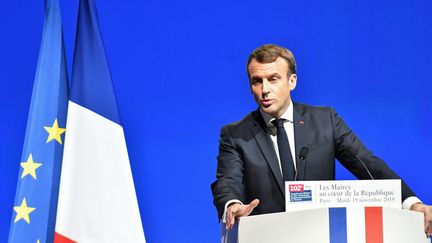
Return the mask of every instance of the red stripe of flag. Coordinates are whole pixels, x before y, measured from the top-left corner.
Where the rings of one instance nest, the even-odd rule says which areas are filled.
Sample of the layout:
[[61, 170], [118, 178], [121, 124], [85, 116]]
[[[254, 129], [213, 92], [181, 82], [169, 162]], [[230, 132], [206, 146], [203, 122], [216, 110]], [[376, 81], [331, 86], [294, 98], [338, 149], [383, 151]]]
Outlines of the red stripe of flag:
[[383, 224], [382, 211], [382, 207], [365, 207], [365, 221], [366, 239], [366, 243], [383, 243]]
[[77, 242], [70, 239], [56, 232], [55, 231], [54, 239], [54, 243], [77, 243]]

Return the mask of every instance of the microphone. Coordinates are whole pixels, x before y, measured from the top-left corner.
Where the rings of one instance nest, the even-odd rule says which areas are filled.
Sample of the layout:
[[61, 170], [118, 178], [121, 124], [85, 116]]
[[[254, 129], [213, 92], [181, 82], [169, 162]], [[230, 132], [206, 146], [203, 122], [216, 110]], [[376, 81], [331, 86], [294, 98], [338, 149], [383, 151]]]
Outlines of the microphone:
[[[306, 147], [302, 147], [300, 151], [299, 156], [300, 160], [303, 160], [301, 161], [305, 160], [308, 154], [309, 149]], [[298, 173], [298, 169], [297, 167], [295, 174], [295, 181], [297, 181]]]
[[375, 179], [372, 175], [368, 168], [361, 158], [359, 157], [358, 153], [358, 149], [351, 147], [348, 148], [348, 153], [350, 153], [352, 155], [360, 162], [367, 172], [369, 176], [372, 180], [376, 180]]
[[305, 160], [308, 154], [309, 149], [306, 147], [302, 147], [300, 151], [299, 157], [301, 160]]

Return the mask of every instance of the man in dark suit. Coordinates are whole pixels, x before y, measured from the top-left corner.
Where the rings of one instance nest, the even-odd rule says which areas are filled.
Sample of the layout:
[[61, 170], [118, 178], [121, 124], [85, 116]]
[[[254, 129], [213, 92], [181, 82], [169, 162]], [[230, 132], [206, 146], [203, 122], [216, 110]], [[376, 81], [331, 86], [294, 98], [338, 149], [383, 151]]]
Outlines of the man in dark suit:
[[[214, 203], [218, 211], [219, 218], [225, 220], [227, 229], [231, 228], [238, 217], [254, 214], [261, 214], [285, 211], [285, 202], [284, 181], [303, 180], [335, 180], [335, 159], [337, 159], [359, 179], [401, 179], [382, 160], [372, 154], [333, 109], [328, 107], [317, 107], [292, 102], [290, 93], [296, 86], [297, 77], [295, 59], [291, 52], [285, 48], [274, 45], [264, 45], [252, 52], [248, 59], [247, 68], [251, 91], [259, 108], [240, 121], [226, 126], [221, 129], [217, 171], [217, 179], [212, 185]], [[431, 216], [432, 207], [423, 204], [406, 184], [402, 182], [403, 208], [424, 212], [425, 216], [425, 231], [432, 235]], [[356, 156], [363, 160], [367, 169], [360, 163]]]

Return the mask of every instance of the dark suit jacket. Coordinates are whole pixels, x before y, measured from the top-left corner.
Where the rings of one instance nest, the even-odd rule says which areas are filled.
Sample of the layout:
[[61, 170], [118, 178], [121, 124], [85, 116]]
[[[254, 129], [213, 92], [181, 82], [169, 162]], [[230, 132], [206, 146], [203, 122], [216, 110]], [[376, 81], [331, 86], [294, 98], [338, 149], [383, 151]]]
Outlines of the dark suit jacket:
[[[219, 219], [222, 215], [226, 201], [237, 199], [247, 204], [255, 198], [260, 199], [260, 204], [253, 210], [252, 215], [285, 211], [284, 185], [277, 157], [267, 128], [259, 111], [257, 109], [240, 121], [226, 126], [221, 129], [216, 181], [211, 185], [214, 198], [214, 203], [218, 211]], [[345, 167], [359, 179], [371, 179], [365, 169], [349, 150], [356, 152], [366, 165], [375, 179], [401, 179], [382, 160], [372, 154], [333, 109], [329, 107], [318, 107], [302, 104], [294, 103], [294, 120], [295, 152], [297, 163], [298, 180], [335, 180], [335, 157]], [[402, 196], [403, 200], [415, 193], [402, 181]], [[307, 147], [309, 151], [305, 160], [299, 159], [299, 154], [302, 147]]]

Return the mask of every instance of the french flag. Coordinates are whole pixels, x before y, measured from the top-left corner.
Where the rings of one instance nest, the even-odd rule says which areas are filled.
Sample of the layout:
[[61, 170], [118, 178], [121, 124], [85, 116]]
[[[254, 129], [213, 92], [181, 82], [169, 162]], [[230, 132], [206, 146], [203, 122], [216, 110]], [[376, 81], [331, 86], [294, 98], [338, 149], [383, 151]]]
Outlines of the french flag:
[[[422, 237], [415, 237], [423, 233], [418, 234], [412, 232], [406, 231], [405, 222], [401, 222], [401, 218], [396, 217], [394, 212], [399, 209], [377, 207], [352, 207], [348, 208], [328, 208], [328, 223], [329, 243], [392, 243], [396, 242], [419, 243], [428, 243], [429, 241], [426, 236]], [[415, 221], [419, 224], [417, 228], [423, 230], [422, 221]], [[396, 233], [394, 229], [400, 229]]]
[[97, 11], [94, 0], [80, 0], [79, 11], [72, 76], [72, 83], [68, 107], [67, 126], [64, 148], [57, 213], [54, 242], [58, 243], [67, 242], [145, 242], [144, 234], [127, 151], [123, 128], [120, 121], [115, 94], [98, 22]]

